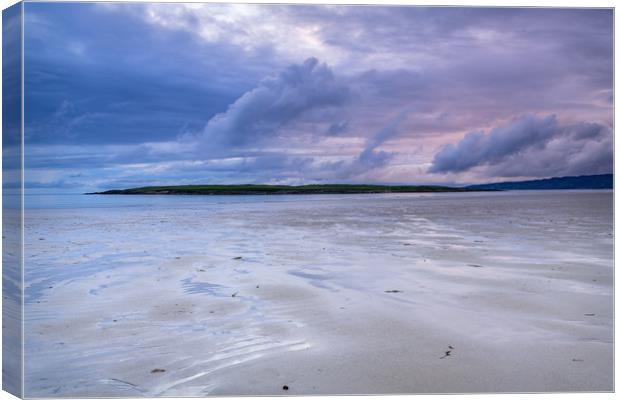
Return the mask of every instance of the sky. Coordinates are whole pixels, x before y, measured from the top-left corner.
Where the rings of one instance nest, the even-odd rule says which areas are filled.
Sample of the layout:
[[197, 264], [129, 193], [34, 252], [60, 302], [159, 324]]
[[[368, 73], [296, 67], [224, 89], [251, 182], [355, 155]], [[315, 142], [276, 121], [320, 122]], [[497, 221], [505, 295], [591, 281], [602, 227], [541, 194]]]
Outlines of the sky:
[[151, 185], [252, 183], [279, 184], [333, 183], [462, 184], [613, 172], [613, 15], [611, 9], [475, 8], [376, 6], [348, 6], [127, 3], [26, 3], [24, 20], [26, 188], [78, 192]]

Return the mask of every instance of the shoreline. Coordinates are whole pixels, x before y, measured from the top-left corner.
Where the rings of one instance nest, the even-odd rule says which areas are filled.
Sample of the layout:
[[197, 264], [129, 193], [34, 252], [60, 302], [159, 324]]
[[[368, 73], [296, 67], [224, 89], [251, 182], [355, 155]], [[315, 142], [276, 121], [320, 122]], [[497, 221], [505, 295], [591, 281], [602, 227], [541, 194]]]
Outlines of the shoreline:
[[254, 195], [290, 195], [323, 194], [375, 194], [398, 193], [413, 193], [474, 192], [497, 191], [497, 190], [461, 188], [442, 186], [420, 185], [421, 186], [401, 185], [388, 186], [384, 185], [365, 185], [343, 184], [309, 185], [292, 186], [284, 185], [258, 185], [249, 184], [245, 185], [195, 185], [173, 186], [157, 186], [123, 189], [116, 189], [100, 192], [84, 193], [88, 195], [111, 195], [115, 194], [130, 195]]
[[538, 190], [613, 189], [613, 174], [608, 174], [598, 175], [563, 177], [556, 177], [536, 180], [507, 182], [454, 186], [432, 185], [417, 185], [393, 184], [389, 185], [371, 184], [346, 184], [342, 183], [320, 184], [292, 185], [262, 184], [224, 184], [170, 185], [147, 186], [125, 189], [114, 189], [101, 192], [93, 192], [84, 194], [147, 194], [180, 195], [264, 195], [331, 194], [373, 194], [398, 193], [489, 192], [512, 190]]

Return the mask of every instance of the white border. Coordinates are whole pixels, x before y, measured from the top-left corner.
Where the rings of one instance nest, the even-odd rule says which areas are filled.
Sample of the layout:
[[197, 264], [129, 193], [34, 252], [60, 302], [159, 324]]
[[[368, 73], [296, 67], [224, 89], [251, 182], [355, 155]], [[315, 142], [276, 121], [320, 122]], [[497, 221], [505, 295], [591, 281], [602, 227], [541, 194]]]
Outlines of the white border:
[[[573, 8], [587, 7], [614, 8], [614, 2], [609, 0], [592, 0], [588, 1], [566, 0], [562, 1], [554, 0], [523, 0], [519, 1], [507, 0], [501, 2], [490, 0], [454, 0], [440, 1], [428, 0], [424, 1], [408, 0], [339, 0], [335, 1], [325, 0], [290, 0], [286, 1], [252, 0], [244, 0], [236, 2], [261, 4], [270, 3], [315, 4], [361, 4], [394, 5], [443, 6], [513, 7], [550, 7]], [[459, 400], [471, 400], [489, 398], [489, 396], [494, 400], [541, 399], [549, 399], [558, 400], [607, 399], [617, 397], [612, 393], [556, 393], [552, 394], [506, 394], [442, 395], [399, 395], [395, 398], [406, 400], [447, 400], [454, 399], [457, 395]], [[24, 225], [23, 215], [24, 197], [24, 137], [22, 133], [22, 228]], [[614, 361], [616, 357], [616, 348], [615, 311], [617, 307], [615, 292], [617, 285], [617, 277], [614, 272]], [[615, 78], [617, 71], [617, 62], [615, 20], [614, 14], [614, 99], [615, 101]], [[344, 396], [306, 396], [313, 399], [322, 400], [341, 400]], [[259, 399], [274, 399], [279, 397], [224, 397], [231, 400], [242, 399], [246, 400]], [[4, 9], [18, 2], [14, 0], [0, 0], [0, 7]], [[615, 211], [618, 205], [618, 199], [614, 194], [614, 229], [617, 225], [619, 218]], [[395, 396], [362, 396], [370, 400], [387, 400]], [[24, 127], [24, 83], [22, 78], [22, 130]], [[16, 399], [4, 391], [0, 391], [0, 400]], [[619, 143], [614, 140], [614, 155], [618, 154]], [[618, 383], [618, 371], [614, 363], [614, 380]], [[24, 44], [22, 39], [22, 75], [24, 63]], [[618, 255], [615, 251], [615, 240], [614, 242], [614, 265], [617, 265]], [[79, 0], [51, 0], [61, 2], [79, 2]], [[236, 3], [229, 0], [203, 2]], [[22, 38], [24, 26], [23, 22], [24, 10], [22, 3]], [[22, 360], [24, 352], [23, 329], [22, 331]], [[614, 176], [618, 175], [614, 156]], [[167, 0], [166, 2], [190, 2], [181, 0]], [[614, 101], [614, 126], [617, 112]], [[147, 0], [132, 0], [132, 2], [150, 2]], [[24, 258], [24, 251], [22, 245], [22, 266]], [[22, 244], [24, 239], [24, 230], [22, 229]], [[290, 396], [282, 396], [278, 398], [294, 398]], [[3, 58], [0, 51], [0, 65]], [[26, 364], [22, 363], [22, 373]], [[3, 85], [0, 79], [0, 92]], [[119, 0], [110, 0], [110, 2], [119, 2]], [[0, 241], [0, 252], [3, 247]], [[22, 285], [24, 278], [22, 269]], [[356, 398], [361, 396], [346, 396]], [[616, 178], [613, 185], [617, 184]], [[24, 388], [22, 383], [22, 394]], [[2, 352], [0, 347], [0, 357]], [[0, 167], [2, 162], [0, 158]]]

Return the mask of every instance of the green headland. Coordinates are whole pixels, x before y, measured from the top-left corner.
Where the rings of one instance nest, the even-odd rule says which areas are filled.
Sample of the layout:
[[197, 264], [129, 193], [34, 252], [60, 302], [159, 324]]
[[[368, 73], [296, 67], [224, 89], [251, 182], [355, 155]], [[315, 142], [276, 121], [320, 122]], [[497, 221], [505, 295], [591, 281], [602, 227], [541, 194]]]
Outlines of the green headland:
[[111, 194], [134, 195], [263, 195], [286, 194], [346, 194], [379, 193], [456, 192], [485, 191], [481, 189], [457, 188], [444, 186], [376, 185], [334, 184], [318, 184], [294, 186], [284, 185], [262, 185], [246, 184], [242, 185], [194, 185], [172, 186], [152, 186], [126, 189], [110, 190], [102, 192], [88, 193], [89, 194]]

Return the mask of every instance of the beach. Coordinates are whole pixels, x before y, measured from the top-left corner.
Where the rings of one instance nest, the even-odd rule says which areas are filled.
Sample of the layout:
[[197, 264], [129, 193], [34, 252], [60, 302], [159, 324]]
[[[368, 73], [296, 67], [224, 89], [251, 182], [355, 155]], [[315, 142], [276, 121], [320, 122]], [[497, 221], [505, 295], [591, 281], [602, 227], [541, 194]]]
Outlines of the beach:
[[613, 191], [594, 191], [545, 191], [403, 194], [239, 196], [134, 196], [34, 195], [26, 197], [25, 234], [25, 395], [29, 397], [65, 397], [435, 393], [613, 391]]

